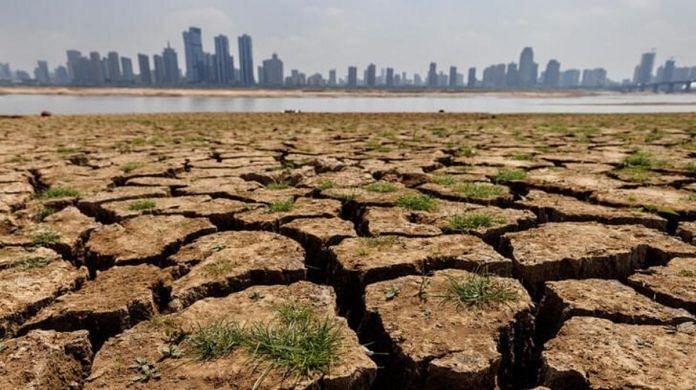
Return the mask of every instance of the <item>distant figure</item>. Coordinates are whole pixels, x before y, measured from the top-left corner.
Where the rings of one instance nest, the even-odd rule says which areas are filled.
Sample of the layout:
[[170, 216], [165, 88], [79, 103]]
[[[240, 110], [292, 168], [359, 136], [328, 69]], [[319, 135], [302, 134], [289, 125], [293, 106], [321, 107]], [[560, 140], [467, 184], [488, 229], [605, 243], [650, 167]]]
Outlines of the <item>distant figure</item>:
[[52, 113], [48, 111], [45, 111], [45, 110], [40, 113], [41, 118], [42, 117], [48, 117], [52, 116]]
[[442, 113], [446, 112], [445, 111], [444, 109], [441, 109], [437, 112]]

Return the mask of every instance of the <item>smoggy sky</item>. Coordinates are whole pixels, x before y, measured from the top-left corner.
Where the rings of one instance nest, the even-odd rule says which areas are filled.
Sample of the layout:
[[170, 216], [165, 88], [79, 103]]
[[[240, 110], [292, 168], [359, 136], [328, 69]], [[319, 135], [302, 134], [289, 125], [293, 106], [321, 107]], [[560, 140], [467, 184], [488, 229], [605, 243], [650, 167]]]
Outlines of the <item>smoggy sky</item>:
[[372, 61], [378, 68], [393, 66], [398, 71], [426, 73], [429, 61], [436, 61], [442, 70], [456, 64], [462, 73], [470, 66], [483, 67], [493, 63], [517, 62], [523, 46], [533, 46], [536, 60], [543, 69], [550, 58], [559, 59], [563, 69], [606, 66], [610, 78], [617, 80], [631, 76], [642, 52], [657, 48], [659, 65], [672, 56], [679, 66], [696, 65], [696, 0], [342, 0], [0, 0], [0, 62], [10, 62], [14, 69], [33, 70], [37, 59], [47, 59], [51, 68], [65, 61], [65, 50], [98, 51], [103, 55], [112, 50], [135, 59], [137, 53], [158, 54], [169, 40], [180, 55], [180, 65], [184, 64], [181, 32], [191, 26], [202, 27], [204, 51], [214, 51], [213, 36], [221, 33], [230, 36], [231, 50], [237, 63], [237, 36], [247, 32], [252, 36], [256, 64], [276, 51], [285, 63], [286, 72], [295, 67], [307, 73], [321, 72], [326, 74], [330, 68], [337, 68], [339, 77], [344, 77], [348, 65], [354, 64], [362, 68]]

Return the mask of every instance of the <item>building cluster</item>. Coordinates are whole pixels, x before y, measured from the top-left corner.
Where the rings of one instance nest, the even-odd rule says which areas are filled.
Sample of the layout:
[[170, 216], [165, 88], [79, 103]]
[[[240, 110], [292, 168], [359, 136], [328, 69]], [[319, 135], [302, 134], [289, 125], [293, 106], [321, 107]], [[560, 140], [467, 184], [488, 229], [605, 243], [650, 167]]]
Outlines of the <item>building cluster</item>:
[[213, 87], [324, 88], [426, 88], [449, 89], [475, 88], [492, 89], [537, 89], [608, 88], [623, 85], [645, 85], [657, 82], [696, 80], [696, 67], [677, 67], [674, 59], [668, 59], [654, 74], [655, 51], [643, 54], [632, 79], [625, 79], [620, 82], [609, 80], [605, 68], [583, 69], [562, 69], [559, 61], [553, 58], [542, 68], [535, 62], [533, 49], [529, 46], [523, 49], [517, 62], [494, 64], [487, 67], [479, 74], [474, 66], [469, 68], [465, 74], [455, 65], [440, 71], [437, 63], [431, 62], [424, 77], [417, 73], [409, 75], [405, 72], [398, 72], [392, 67], [379, 67], [371, 62], [361, 73], [357, 66], [348, 66], [344, 77], [340, 77], [335, 69], [329, 70], [328, 77], [321, 73], [306, 74], [296, 69], [285, 72], [283, 61], [274, 53], [255, 68], [251, 36], [244, 34], [237, 38], [238, 56], [236, 60], [232, 54], [228, 37], [221, 34], [213, 38], [213, 53], [204, 50], [202, 29], [191, 27], [183, 32], [184, 60], [180, 65], [178, 54], [168, 43], [159, 55], [137, 54], [137, 64], [130, 58], [113, 51], [104, 56], [95, 51], [83, 55], [79, 50], [66, 50], [67, 62], [50, 71], [47, 61], [39, 60], [32, 75], [22, 70], [12, 71], [8, 63], [0, 63], [0, 84], [9, 82], [46, 85], [103, 86], [190, 86]]

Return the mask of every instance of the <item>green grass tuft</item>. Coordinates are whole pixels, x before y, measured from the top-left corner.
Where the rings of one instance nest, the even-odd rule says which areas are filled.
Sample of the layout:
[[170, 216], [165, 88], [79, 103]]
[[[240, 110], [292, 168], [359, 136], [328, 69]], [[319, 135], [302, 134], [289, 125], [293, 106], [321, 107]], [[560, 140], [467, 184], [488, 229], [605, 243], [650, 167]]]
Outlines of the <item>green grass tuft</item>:
[[648, 169], [664, 165], [664, 162], [655, 159], [652, 153], [647, 152], [638, 150], [633, 154], [628, 156], [623, 159], [619, 166], [621, 168], [640, 167]]
[[60, 236], [57, 232], [50, 230], [45, 230], [43, 231], [37, 232], [32, 235], [32, 244], [40, 246], [45, 246], [53, 244], [60, 240]]
[[484, 183], [459, 183], [451, 187], [453, 191], [464, 196], [476, 199], [487, 199], [499, 196], [505, 193], [505, 187], [497, 185], [493, 185]]
[[327, 180], [322, 180], [316, 187], [317, 189], [321, 191], [333, 188], [334, 187], [334, 183], [330, 180], [326, 179]]
[[54, 259], [38, 256], [36, 257], [29, 257], [23, 258], [9, 265], [8, 268], [24, 270], [39, 268], [42, 268], [48, 265], [54, 261]]
[[386, 182], [377, 182], [364, 186], [366, 190], [370, 192], [379, 193], [389, 193], [397, 191], [398, 187], [392, 183]]
[[438, 204], [436, 199], [427, 195], [420, 194], [416, 195], [406, 195], [402, 196], [396, 200], [395, 204], [396, 206], [406, 208], [411, 210], [424, 211], [434, 211], [438, 209]]
[[148, 210], [156, 207], [156, 202], [155, 202], [151, 200], [140, 200], [132, 202], [131, 202], [128, 207], [129, 210], [134, 211]]
[[237, 322], [228, 322], [220, 320], [213, 322], [206, 326], [200, 326], [192, 333], [188, 339], [188, 343], [194, 355], [199, 359], [206, 360], [218, 358], [228, 354], [235, 348], [240, 346], [244, 341], [246, 335], [242, 327]]
[[292, 187], [289, 183], [283, 182], [275, 182], [267, 185], [266, 186], [267, 189], [274, 190], [280, 190], [287, 189]]
[[527, 174], [525, 171], [517, 169], [499, 169], [497, 174], [492, 178], [496, 183], [503, 182], [516, 181], [523, 180], [527, 178]]
[[268, 211], [269, 213], [288, 212], [292, 210], [294, 206], [294, 200], [292, 199], [287, 199], [289, 200], [273, 202], [269, 206]]
[[678, 276], [685, 277], [695, 278], [696, 276], [696, 269], [681, 269], [677, 274]]
[[485, 228], [505, 222], [503, 218], [479, 213], [469, 213], [467, 214], [460, 214], [450, 217], [447, 221], [447, 226], [449, 230], [456, 232], [465, 232], [481, 228]]
[[35, 217], [36, 221], [43, 221], [49, 216], [57, 212], [57, 210], [53, 208], [47, 207], [42, 207], [37, 213]]
[[445, 174], [437, 174], [432, 177], [433, 182], [439, 185], [450, 186], [455, 184], [456, 180], [454, 176]]
[[449, 301], [454, 302], [457, 307], [466, 307], [475, 306], [480, 307], [498, 303], [503, 303], [514, 300], [518, 298], [517, 292], [504, 285], [501, 281], [497, 280], [485, 273], [473, 274], [462, 279], [457, 279], [453, 277], [448, 277], [448, 283], [446, 292], [443, 297], [445, 301]]
[[132, 162], [122, 165], [120, 168], [121, 171], [127, 174], [135, 170], [144, 166], [145, 165], [141, 162]]
[[80, 195], [80, 191], [67, 187], [56, 186], [58, 187], [54, 187], [48, 188], [44, 190], [39, 193], [39, 198], [43, 199], [47, 199], [67, 197], [76, 197]]

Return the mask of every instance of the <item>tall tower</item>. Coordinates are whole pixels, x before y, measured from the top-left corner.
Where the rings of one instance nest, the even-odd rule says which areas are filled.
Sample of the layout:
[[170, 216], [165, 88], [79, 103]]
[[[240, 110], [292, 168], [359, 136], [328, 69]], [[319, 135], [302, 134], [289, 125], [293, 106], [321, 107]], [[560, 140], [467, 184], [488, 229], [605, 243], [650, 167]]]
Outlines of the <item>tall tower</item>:
[[214, 37], [215, 49], [214, 65], [215, 79], [220, 84], [228, 84], [233, 81], [234, 69], [233, 61], [229, 51], [229, 41], [227, 37], [228, 36], [221, 35]]
[[202, 65], [204, 61], [202, 42], [202, 32], [200, 28], [194, 27], [190, 27], [188, 31], [183, 32], [184, 47], [186, 64], [186, 78], [188, 81], [196, 83], [202, 81], [200, 77], [201, 69], [199, 69]]
[[519, 83], [521, 87], [531, 87], [536, 84], [537, 80], [538, 65], [534, 61], [534, 55], [532, 47], [525, 47], [521, 53], [520, 57], [519, 66]]
[[249, 35], [245, 34], [238, 38], [240, 70], [240, 81], [242, 85], [248, 87], [253, 86], [255, 82], [253, 73], [254, 69], [253, 64], [252, 39]]
[[638, 70], [638, 75], [637, 80], [638, 84], [649, 84], [652, 80], [652, 76], [655, 58], [655, 50], [647, 53], [643, 53], [641, 57], [641, 61]]

